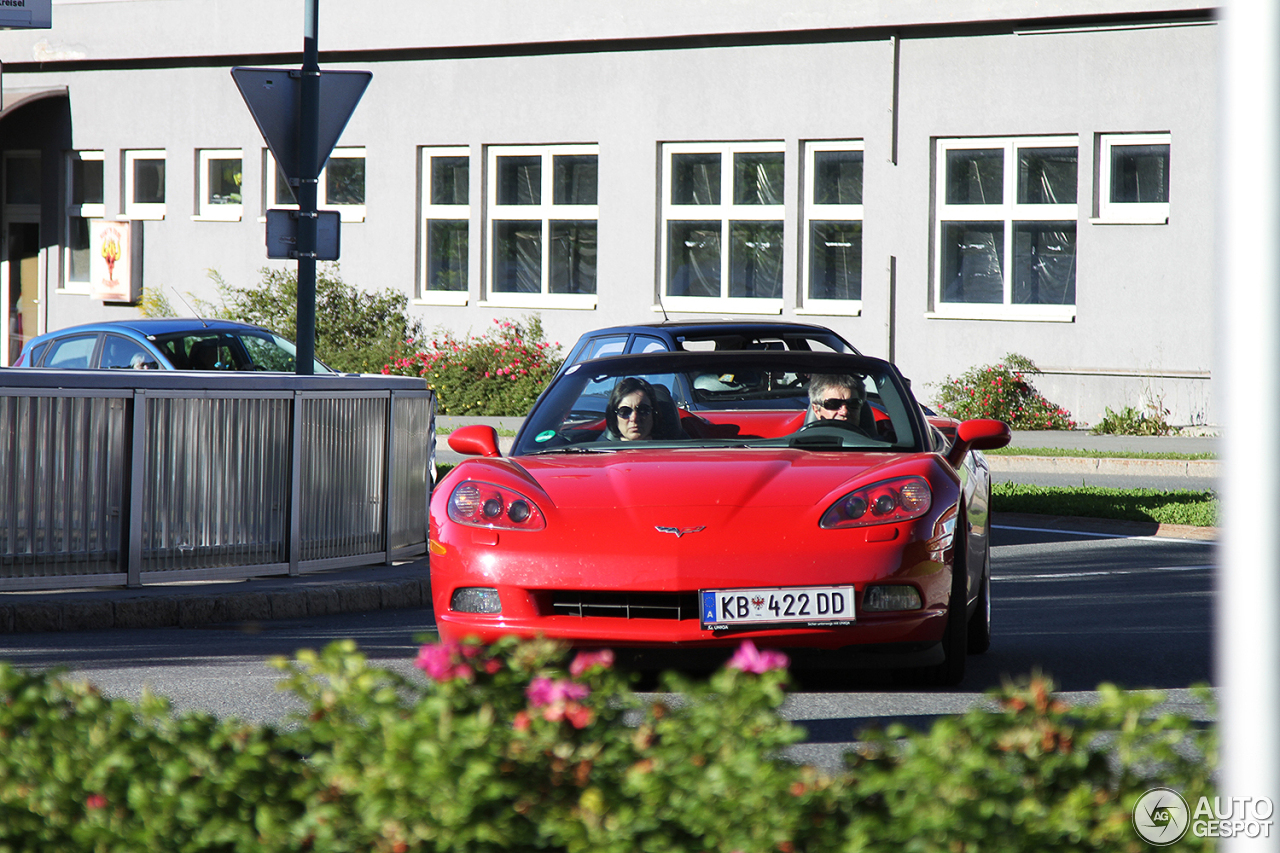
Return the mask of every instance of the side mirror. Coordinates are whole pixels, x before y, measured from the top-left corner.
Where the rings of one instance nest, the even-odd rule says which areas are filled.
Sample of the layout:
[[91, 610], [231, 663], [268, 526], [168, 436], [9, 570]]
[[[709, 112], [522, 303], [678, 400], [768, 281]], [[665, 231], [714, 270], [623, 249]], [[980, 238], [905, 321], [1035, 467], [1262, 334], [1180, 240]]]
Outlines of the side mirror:
[[1008, 445], [1012, 437], [1009, 426], [1002, 421], [990, 419], [974, 419], [960, 423], [957, 429], [955, 439], [947, 455], [948, 462], [954, 467], [958, 467], [970, 450], [996, 449]]
[[490, 457], [501, 457], [496, 430], [491, 426], [480, 424], [474, 424], [454, 430], [448, 437], [448, 445], [453, 451], [466, 455]]

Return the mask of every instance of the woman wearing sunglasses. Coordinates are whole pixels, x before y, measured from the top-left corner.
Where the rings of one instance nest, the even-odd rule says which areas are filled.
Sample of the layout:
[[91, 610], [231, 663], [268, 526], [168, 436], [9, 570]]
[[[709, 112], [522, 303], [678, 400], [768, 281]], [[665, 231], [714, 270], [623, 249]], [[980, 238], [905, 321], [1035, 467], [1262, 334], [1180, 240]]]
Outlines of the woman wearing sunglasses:
[[654, 431], [655, 421], [658, 416], [655, 406], [656, 395], [650, 383], [638, 377], [627, 377], [618, 382], [611, 394], [606, 413], [606, 425], [609, 439], [627, 441], [649, 439]]

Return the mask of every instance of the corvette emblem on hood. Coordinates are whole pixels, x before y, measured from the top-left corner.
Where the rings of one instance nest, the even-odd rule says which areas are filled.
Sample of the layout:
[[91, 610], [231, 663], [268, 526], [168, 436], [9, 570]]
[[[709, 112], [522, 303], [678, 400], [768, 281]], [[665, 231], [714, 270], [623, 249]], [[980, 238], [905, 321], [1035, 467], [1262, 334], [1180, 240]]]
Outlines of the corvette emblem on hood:
[[705, 529], [705, 526], [689, 527], [681, 528], [670, 526], [656, 526], [655, 529], [659, 532], [674, 534], [678, 539], [686, 534], [699, 532]]

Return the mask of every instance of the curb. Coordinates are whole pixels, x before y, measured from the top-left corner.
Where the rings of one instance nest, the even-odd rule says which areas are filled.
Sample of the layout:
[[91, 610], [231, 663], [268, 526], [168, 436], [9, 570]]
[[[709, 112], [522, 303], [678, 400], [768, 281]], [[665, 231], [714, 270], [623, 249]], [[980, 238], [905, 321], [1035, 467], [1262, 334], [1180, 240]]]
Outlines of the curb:
[[1163, 477], [1177, 477], [1214, 478], [1219, 476], [1221, 463], [1216, 460], [1176, 460], [1097, 457], [1058, 457], [987, 454], [986, 459], [989, 469], [995, 473], [1037, 473]]
[[1037, 515], [1025, 513], [1002, 513], [997, 511], [992, 513], [992, 527], [998, 527], [1049, 530], [1109, 536], [1134, 537], [1154, 537], [1189, 540], [1216, 541], [1219, 537], [1219, 528], [1149, 522], [1142, 522], [1062, 516]]
[[268, 577], [204, 584], [158, 584], [135, 589], [87, 589], [0, 594], [0, 634], [145, 628], [195, 628], [213, 624], [242, 623], [431, 606], [431, 590], [426, 557], [399, 565], [380, 565], [310, 574], [296, 578]]

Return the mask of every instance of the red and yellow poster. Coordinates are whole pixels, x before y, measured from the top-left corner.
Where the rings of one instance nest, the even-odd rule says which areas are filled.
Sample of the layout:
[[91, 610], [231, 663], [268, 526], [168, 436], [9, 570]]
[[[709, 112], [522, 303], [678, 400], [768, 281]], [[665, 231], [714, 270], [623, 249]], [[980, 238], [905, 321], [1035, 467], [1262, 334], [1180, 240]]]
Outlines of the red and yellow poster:
[[135, 258], [135, 228], [139, 227], [139, 222], [96, 220], [92, 224], [90, 248], [90, 298], [113, 302], [136, 302], [135, 277], [135, 262], [140, 263], [140, 258]]

